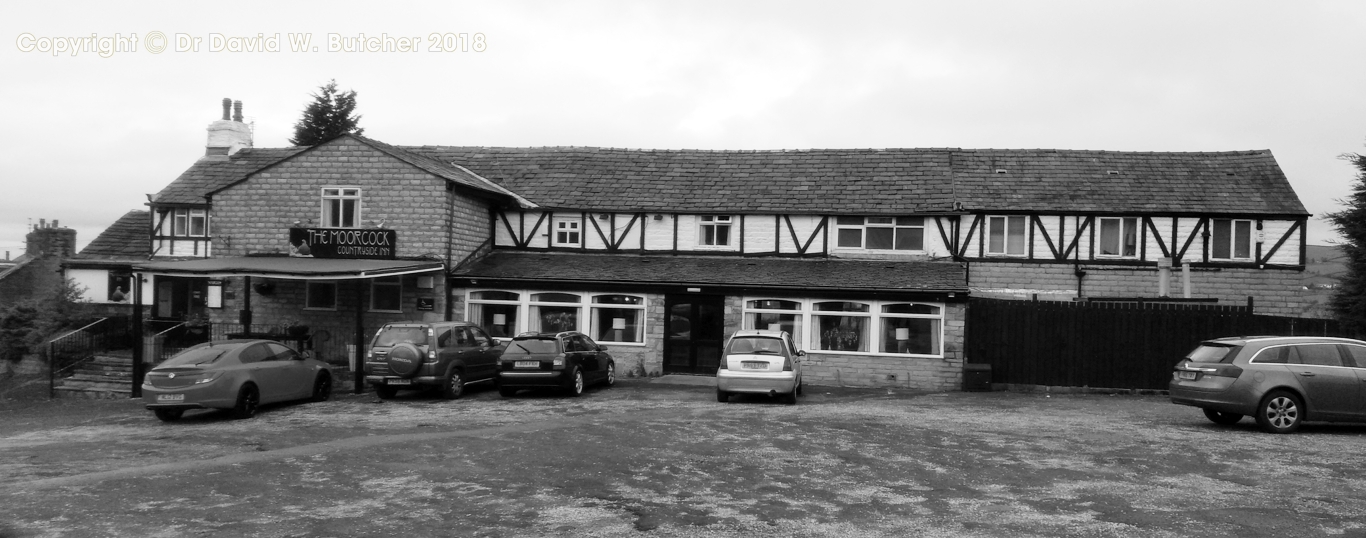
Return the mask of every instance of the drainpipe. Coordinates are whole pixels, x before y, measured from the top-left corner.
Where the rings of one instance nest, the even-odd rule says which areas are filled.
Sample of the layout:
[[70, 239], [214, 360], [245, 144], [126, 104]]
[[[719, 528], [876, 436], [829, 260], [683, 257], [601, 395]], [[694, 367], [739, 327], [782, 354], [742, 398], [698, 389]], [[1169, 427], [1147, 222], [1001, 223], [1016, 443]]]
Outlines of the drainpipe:
[[1087, 273], [1087, 272], [1082, 269], [1079, 263], [1075, 266], [1074, 273], [1077, 279], [1077, 295], [1078, 299], [1083, 298], [1083, 280]]

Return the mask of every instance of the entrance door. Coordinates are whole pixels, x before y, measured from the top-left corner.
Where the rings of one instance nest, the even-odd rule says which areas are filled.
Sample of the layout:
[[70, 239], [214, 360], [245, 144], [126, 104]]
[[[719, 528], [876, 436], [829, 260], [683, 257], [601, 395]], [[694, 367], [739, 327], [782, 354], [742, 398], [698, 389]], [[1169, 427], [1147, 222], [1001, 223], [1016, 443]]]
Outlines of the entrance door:
[[202, 315], [206, 306], [207, 288], [207, 279], [199, 278], [185, 278], [159, 276], [155, 278], [155, 306], [154, 317], [168, 319], [184, 319], [190, 315]]
[[683, 295], [666, 295], [665, 304], [668, 315], [664, 348], [664, 373], [715, 375], [724, 343], [724, 296]]

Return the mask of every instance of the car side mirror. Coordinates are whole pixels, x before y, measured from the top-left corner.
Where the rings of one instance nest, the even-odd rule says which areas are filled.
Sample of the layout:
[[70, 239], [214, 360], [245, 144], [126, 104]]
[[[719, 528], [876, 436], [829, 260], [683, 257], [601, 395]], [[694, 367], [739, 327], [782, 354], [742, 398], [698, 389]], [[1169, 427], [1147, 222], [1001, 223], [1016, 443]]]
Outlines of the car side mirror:
[[804, 357], [806, 356], [806, 352], [803, 350], [798, 350], [796, 354], [799, 357]]
[[607, 347], [603, 345], [599, 344], [596, 345], [596, 350], [599, 351], [607, 351]]

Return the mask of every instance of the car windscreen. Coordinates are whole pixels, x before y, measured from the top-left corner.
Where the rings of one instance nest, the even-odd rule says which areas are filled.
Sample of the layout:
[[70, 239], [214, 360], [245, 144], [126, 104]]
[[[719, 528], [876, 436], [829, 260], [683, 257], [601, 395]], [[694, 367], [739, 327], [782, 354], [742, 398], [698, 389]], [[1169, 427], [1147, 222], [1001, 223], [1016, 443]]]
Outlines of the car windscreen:
[[377, 336], [373, 345], [376, 346], [391, 347], [403, 343], [407, 343], [417, 345], [427, 345], [427, 329], [424, 327], [390, 327], [381, 331]]
[[206, 347], [191, 348], [163, 362], [160, 366], [196, 366], [212, 364], [233, 348], [230, 346], [204, 346]]
[[507, 347], [504, 354], [528, 354], [559, 353], [556, 339], [544, 339], [534, 338], [532, 339], [514, 339]]
[[762, 337], [739, 337], [731, 339], [726, 352], [727, 355], [736, 354], [764, 354], [779, 355], [783, 354], [783, 345], [782, 340], [778, 338]]
[[1186, 359], [1192, 362], [1209, 363], [1216, 363], [1223, 362], [1227, 358], [1231, 359], [1239, 348], [1239, 346], [1234, 346], [1207, 344], [1202, 344], [1186, 356]]

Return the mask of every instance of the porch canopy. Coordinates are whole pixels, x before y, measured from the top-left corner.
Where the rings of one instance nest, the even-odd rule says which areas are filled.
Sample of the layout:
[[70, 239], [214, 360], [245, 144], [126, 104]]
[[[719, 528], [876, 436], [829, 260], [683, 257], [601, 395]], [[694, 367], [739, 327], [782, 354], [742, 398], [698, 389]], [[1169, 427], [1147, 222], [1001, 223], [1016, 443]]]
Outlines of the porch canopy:
[[329, 280], [368, 279], [444, 270], [443, 262], [427, 260], [395, 260], [339, 259], [303, 257], [254, 257], [248, 256], [152, 262], [134, 264], [132, 271], [155, 275], [218, 278], [245, 276], [300, 280]]
[[[257, 257], [247, 256], [152, 262], [135, 264], [131, 268], [133, 272], [151, 275], [210, 278], [244, 277], [243, 303], [238, 316], [246, 334], [250, 334], [252, 322], [251, 301], [251, 277], [294, 280], [352, 280], [358, 298], [363, 291], [362, 280], [411, 274], [444, 271], [444, 265], [441, 261], [423, 260], [390, 260], [295, 257]], [[142, 346], [134, 346], [133, 397], [141, 396], [139, 381], [142, 375]], [[355, 348], [358, 352], [365, 347], [363, 337], [363, 310], [358, 299], [355, 315]], [[141, 293], [134, 293], [134, 332], [141, 333]], [[359, 367], [353, 370], [355, 394], [363, 391], [363, 374]]]

